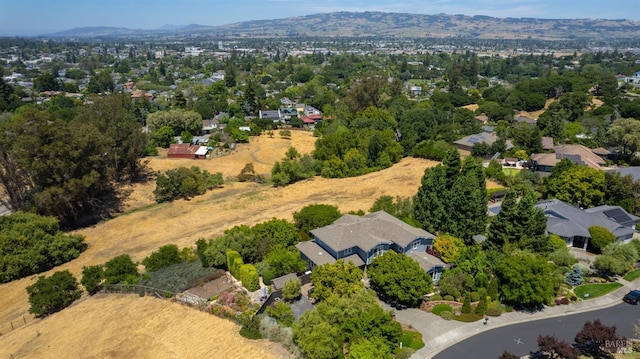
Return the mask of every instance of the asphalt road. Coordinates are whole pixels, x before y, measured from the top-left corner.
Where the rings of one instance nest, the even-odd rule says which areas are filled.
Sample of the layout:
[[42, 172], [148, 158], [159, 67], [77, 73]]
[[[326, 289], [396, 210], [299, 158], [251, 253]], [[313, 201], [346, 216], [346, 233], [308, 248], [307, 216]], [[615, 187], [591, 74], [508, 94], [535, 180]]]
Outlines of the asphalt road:
[[573, 344], [576, 333], [580, 331], [586, 321], [592, 321], [598, 318], [604, 325], [616, 325], [618, 336], [633, 337], [632, 331], [635, 321], [640, 319], [640, 307], [622, 303], [605, 309], [548, 319], [544, 319], [497, 328], [491, 330], [491, 319], [487, 325], [487, 331], [467, 339], [443, 351], [433, 359], [497, 359], [505, 350], [518, 356], [523, 356], [537, 351], [537, 339], [539, 335], [551, 335]]

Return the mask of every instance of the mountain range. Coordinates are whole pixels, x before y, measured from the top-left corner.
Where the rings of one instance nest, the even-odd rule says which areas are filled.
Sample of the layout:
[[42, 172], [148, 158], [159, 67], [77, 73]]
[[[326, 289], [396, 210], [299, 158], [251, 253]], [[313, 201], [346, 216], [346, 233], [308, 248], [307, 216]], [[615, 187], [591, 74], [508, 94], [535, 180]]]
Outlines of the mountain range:
[[212, 26], [193, 24], [185, 26], [166, 25], [155, 30], [146, 30], [112, 27], [84, 27], [47, 35], [51, 37], [109, 37], [162, 34], [197, 34], [217, 36], [244, 37], [280, 37], [303, 36], [334, 37], [373, 37], [377, 36], [394, 37], [464, 37], [494, 39], [541, 39], [552, 40], [583, 39], [640, 38], [640, 21], [620, 19], [551, 19], [529, 18], [498, 18], [494, 17], [438, 14], [434, 15], [376, 12], [333, 12], [312, 15], [266, 20], [256, 20], [217, 26]]

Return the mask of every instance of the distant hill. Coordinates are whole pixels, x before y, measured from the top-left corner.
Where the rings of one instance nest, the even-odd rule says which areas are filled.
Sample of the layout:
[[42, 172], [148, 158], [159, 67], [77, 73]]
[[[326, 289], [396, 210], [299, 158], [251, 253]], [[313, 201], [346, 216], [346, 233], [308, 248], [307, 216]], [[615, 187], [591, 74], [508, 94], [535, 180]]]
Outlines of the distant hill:
[[486, 16], [473, 16], [440, 14], [434, 15], [375, 12], [334, 12], [320, 14], [280, 19], [250, 21], [218, 26], [210, 26], [194, 24], [170, 29], [142, 30], [135, 30], [124, 28], [101, 27], [79, 28], [51, 35], [52, 36], [82, 36], [86, 37], [107, 36], [114, 36], [168, 32], [179, 34], [192, 33], [205, 33], [213, 35], [267, 37], [311, 36], [332, 37], [357, 37], [380, 36], [407, 37], [465, 37], [495, 39], [545, 39], [550, 40], [577, 39], [640, 38], [640, 21], [626, 20], [586, 19], [497, 18]]

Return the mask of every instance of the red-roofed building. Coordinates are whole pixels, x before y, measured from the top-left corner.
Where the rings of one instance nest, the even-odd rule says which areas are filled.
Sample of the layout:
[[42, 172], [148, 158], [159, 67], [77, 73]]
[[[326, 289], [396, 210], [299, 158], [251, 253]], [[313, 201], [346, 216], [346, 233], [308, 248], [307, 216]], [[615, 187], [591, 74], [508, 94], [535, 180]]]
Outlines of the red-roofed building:
[[171, 144], [169, 148], [167, 158], [184, 158], [189, 159], [206, 158], [208, 151], [207, 147], [203, 146], [187, 144]]

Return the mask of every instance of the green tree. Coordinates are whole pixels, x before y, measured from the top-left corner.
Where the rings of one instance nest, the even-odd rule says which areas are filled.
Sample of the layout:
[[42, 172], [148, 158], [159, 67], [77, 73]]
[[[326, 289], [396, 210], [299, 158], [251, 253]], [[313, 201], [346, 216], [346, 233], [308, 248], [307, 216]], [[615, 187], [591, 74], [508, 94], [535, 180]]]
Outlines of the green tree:
[[638, 119], [628, 118], [621, 118], [614, 121], [609, 128], [607, 132], [607, 137], [609, 144], [619, 149], [622, 153], [622, 154], [628, 158], [640, 148], [640, 122]]
[[256, 268], [251, 264], [243, 264], [239, 267], [238, 274], [238, 279], [241, 280], [242, 284], [248, 291], [252, 292], [260, 289], [259, 279], [259, 275]]
[[392, 359], [393, 357], [392, 353], [388, 346], [387, 347], [382, 339], [375, 338], [371, 340], [365, 339], [361, 339], [356, 341], [350, 345], [349, 349], [349, 353], [347, 356], [348, 359]]
[[594, 264], [593, 263], [594, 268], [606, 274], [621, 275], [625, 273], [632, 268], [633, 265], [640, 259], [638, 251], [636, 247], [633, 243], [622, 244], [622, 243], [615, 242], [606, 246], [602, 250], [602, 254], [596, 257]]
[[598, 318], [593, 321], [586, 321], [582, 329], [576, 334], [575, 342], [583, 353], [598, 358], [607, 358], [611, 357], [611, 351], [615, 351], [618, 347], [607, 345], [607, 343], [616, 343], [621, 341], [621, 339], [617, 334], [617, 330], [616, 326], [605, 326]]
[[104, 278], [104, 270], [103, 265], [94, 265], [87, 267], [83, 267], [82, 274], [82, 278], [80, 283], [84, 286], [87, 292], [91, 295], [95, 294], [99, 288], [100, 284]]
[[461, 309], [461, 312], [464, 313], [471, 313], [471, 299], [470, 292], [468, 292], [465, 296], [464, 298], [463, 305]]
[[556, 198], [577, 206], [588, 208], [603, 204], [605, 188], [604, 189], [605, 177], [604, 172], [585, 166], [580, 166], [574, 165], [561, 172], [557, 177], [550, 176], [547, 181], [548, 196], [552, 198]]
[[604, 248], [615, 241], [615, 235], [606, 228], [601, 226], [592, 226], [588, 228], [588, 230], [591, 237], [591, 241], [589, 243], [598, 254]]
[[135, 280], [138, 275], [137, 267], [128, 254], [122, 254], [111, 259], [105, 263], [104, 270], [105, 284], [112, 284]]
[[418, 263], [409, 257], [403, 254], [398, 254], [394, 251], [387, 251], [384, 255], [374, 258], [367, 271], [372, 288], [377, 292], [413, 307], [420, 305], [424, 296], [432, 290], [432, 279]]
[[273, 272], [275, 277], [277, 277], [291, 273], [301, 272], [307, 267], [300, 257], [300, 253], [296, 248], [290, 249], [279, 247], [268, 253], [265, 260]]
[[500, 280], [500, 290], [505, 301], [510, 303], [528, 306], [535, 306], [547, 303], [553, 298], [555, 293], [551, 273], [551, 265], [543, 258], [524, 252], [516, 252], [500, 261], [497, 266], [497, 275]]
[[433, 244], [433, 248], [439, 255], [442, 260], [446, 263], [451, 263], [455, 262], [458, 257], [465, 247], [464, 241], [462, 239], [446, 234], [442, 234], [437, 236], [434, 240]]
[[272, 305], [267, 308], [268, 315], [275, 319], [279, 323], [287, 327], [291, 327], [295, 319], [293, 311], [290, 305], [282, 301], [278, 301]]
[[39, 316], [45, 316], [54, 313], [63, 309], [71, 304], [81, 296], [81, 291], [78, 287], [78, 282], [68, 270], [56, 272], [49, 277], [40, 276], [36, 282], [26, 288], [29, 298], [30, 307], [29, 312]]
[[169, 126], [163, 126], [153, 133], [153, 139], [158, 146], [164, 148], [169, 148], [170, 144], [175, 142], [175, 134], [173, 129]]
[[160, 269], [182, 262], [180, 251], [177, 245], [173, 244], [169, 244], [160, 247], [158, 251], [154, 251], [141, 262], [146, 268], [147, 272], [154, 272]]
[[77, 234], [73, 235], [68, 235], [61, 232], [58, 220], [53, 217], [45, 217], [30, 213], [25, 213], [20, 211], [4, 216], [0, 216], [0, 283], [4, 283], [27, 276], [48, 270], [78, 257], [87, 247], [83, 236]]
[[362, 281], [363, 276], [363, 272], [350, 261], [346, 263], [342, 260], [339, 260], [334, 263], [329, 263], [316, 267], [311, 274], [311, 282], [315, 289], [311, 296], [318, 301], [322, 301], [334, 296], [341, 297], [360, 290], [365, 287]]
[[191, 168], [181, 167], [166, 171], [165, 174], [161, 174], [156, 177], [156, 187], [153, 192], [156, 200], [159, 203], [181, 198], [187, 199], [203, 193], [210, 189], [216, 188], [224, 183], [221, 173], [211, 174], [206, 170], [202, 171], [199, 167], [193, 166]]
[[172, 128], [175, 134], [181, 134], [186, 131], [192, 134], [196, 134], [200, 133], [203, 124], [201, 115], [196, 112], [179, 109], [175, 109], [167, 111], [159, 111], [152, 113], [147, 116], [147, 125], [152, 133], [155, 132], [164, 126], [168, 126]]
[[[353, 343], [365, 339], [374, 343], [380, 341], [391, 350], [395, 349], [402, 332], [400, 324], [392, 319], [391, 311], [385, 311], [381, 308], [372, 292], [361, 289], [349, 295], [342, 297], [333, 297], [324, 302], [317, 304], [313, 310], [305, 312], [293, 325], [293, 336], [296, 343], [307, 358], [342, 358], [344, 343]], [[382, 355], [387, 351], [382, 351]]]
[[336, 206], [321, 204], [315, 204], [311, 205], [308, 205], [304, 207], [298, 212], [293, 213], [294, 222], [301, 232], [308, 233], [313, 229], [319, 228], [331, 224], [336, 220], [342, 216], [342, 215]]
[[[254, 242], [256, 258], [259, 261], [266, 257], [271, 252], [277, 248], [282, 248], [284, 249], [292, 247], [299, 241], [299, 232], [296, 225], [283, 219], [272, 218], [271, 220], [257, 224], [252, 227], [251, 231], [254, 237]], [[298, 268], [297, 264], [290, 261], [283, 262], [280, 268], [293, 269]], [[285, 261], [284, 253], [280, 252], [281, 259]], [[291, 272], [286, 272], [286, 274]]]
[[552, 250], [546, 237], [546, 226], [547, 220], [543, 212], [539, 209], [535, 207], [536, 199], [535, 193], [529, 188], [525, 188], [522, 196], [518, 198], [519, 192], [514, 189], [510, 189], [506, 196], [502, 204], [500, 212], [493, 218], [489, 227], [488, 236], [488, 242], [500, 248], [510, 245], [523, 249], [531, 249], [536, 251], [549, 252]]
[[283, 299], [287, 301], [292, 301], [300, 297], [301, 293], [301, 283], [299, 278], [291, 279], [286, 282], [285, 283], [282, 289]]

